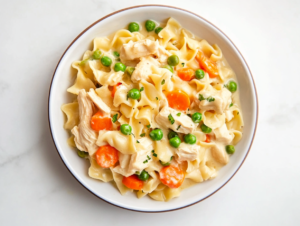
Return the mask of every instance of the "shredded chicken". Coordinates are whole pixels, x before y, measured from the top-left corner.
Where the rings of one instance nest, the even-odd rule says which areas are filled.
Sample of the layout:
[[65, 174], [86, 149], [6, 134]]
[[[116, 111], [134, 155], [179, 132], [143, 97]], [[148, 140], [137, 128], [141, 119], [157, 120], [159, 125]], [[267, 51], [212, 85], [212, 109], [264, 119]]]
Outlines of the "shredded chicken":
[[200, 109], [205, 110], [214, 110], [217, 114], [222, 114], [229, 105], [231, 102], [231, 92], [227, 90], [229, 89], [223, 88], [220, 90], [221, 91], [212, 89], [208, 90], [201, 90], [200, 92], [196, 94], [195, 98], [195, 102], [199, 107]]
[[150, 56], [146, 57], [141, 57], [141, 60], [137, 65], [131, 77], [131, 80], [136, 83], [143, 79], [146, 79], [148, 82], [148, 76], [152, 74], [152, 67], [154, 66], [158, 66], [160, 65], [159, 62]]
[[217, 141], [222, 143], [226, 145], [230, 144], [234, 137], [234, 135], [228, 131], [226, 124], [223, 124], [222, 126], [216, 129], [214, 129], [215, 136]]
[[94, 153], [98, 148], [99, 147], [95, 144], [97, 140], [97, 133], [93, 130], [91, 128], [90, 124], [91, 118], [93, 114], [93, 103], [88, 97], [86, 91], [83, 89], [79, 91], [77, 99], [78, 99], [79, 109], [79, 117], [80, 121], [79, 125], [74, 127], [71, 131], [74, 136], [75, 136], [74, 140], [77, 148], [82, 151], [85, 151], [90, 153]]
[[[180, 116], [177, 116], [178, 111], [166, 106], [159, 112], [155, 118], [155, 121], [163, 128], [168, 128], [180, 133], [188, 134], [193, 132], [196, 128], [197, 124], [194, 123], [190, 117], [182, 113], [181, 114]], [[174, 119], [174, 123], [172, 123], [169, 119], [169, 117], [170, 113]]]
[[187, 161], [192, 161], [196, 159], [198, 155], [200, 148], [200, 146], [196, 145], [197, 144], [193, 145], [182, 143], [178, 148], [177, 154], [178, 156], [178, 162]]
[[105, 114], [109, 115], [111, 110], [102, 100], [96, 93], [94, 89], [91, 88], [89, 92], [87, 93], [89, 97], [102, 113]]
[[225, 165], [226, 164], [229, 162], [229, 157], [227, 153], [226, 154], [225, 146], [221, 144], [216, 144], [212, 147], [211, 148], [211, 152], [214, 159], [218, 162]]

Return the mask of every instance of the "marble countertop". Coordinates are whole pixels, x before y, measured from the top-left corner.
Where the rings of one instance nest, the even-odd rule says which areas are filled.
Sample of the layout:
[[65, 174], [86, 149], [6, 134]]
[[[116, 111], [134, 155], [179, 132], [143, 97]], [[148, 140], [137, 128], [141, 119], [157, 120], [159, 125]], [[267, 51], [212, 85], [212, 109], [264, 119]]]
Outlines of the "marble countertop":
[[[161, 0], [157, 1], [136, 0], [126, 1], [119, 0], [111, 1], [98, 0], [78, 1], [42, 1], [1, 1], [0, 16], [0, 103], [1, 108], [0, 127], [0, 225], [171, 225], [296, 225], [300, 220], [299, 210], [300, 206], [300, 146], [298, 142], [300, 123], [300, 95], [298, 70], [300, 55], [300, 44], [299, 40], [300, 28], [300, 2], [291, 0], [283, 1], [261, 1], [257, 0], [247, 1], [230, 0], [198, 1]], [[136, 213], [118, 208], [101, 201], [79, 184], [70, 174], [60, 159], [53, 144], [48, 126], [47, 111], [48, 89], [56, 64], [71, 41], [90, 24], [109, 13], [130, 6], [146, 3], [172, 5], [184, 8], [199, 14], [216, 25], [228, 35], [241, 51], [251, 68], [258, 90], [260, 113], [257, 133], [252, 149], [245, 163], [233, 179], [223, 188], [211, 197], [191, 207], [179, 211], [157, 214]]]

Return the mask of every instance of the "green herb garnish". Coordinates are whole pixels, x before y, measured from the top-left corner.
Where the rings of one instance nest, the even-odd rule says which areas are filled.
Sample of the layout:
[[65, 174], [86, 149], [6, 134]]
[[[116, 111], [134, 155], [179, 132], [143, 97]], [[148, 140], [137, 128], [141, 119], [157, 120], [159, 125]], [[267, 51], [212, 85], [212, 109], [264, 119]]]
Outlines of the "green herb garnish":
[[170, 114], [169, 113], [168, 118], [171, 124], [174, 124], [175, 122], [175, 121], [172, 115]]
[[114, 123], [117, 121], [118, 114], [114, 114], [116, 115], [113, 115], [112, 120], [113, 124]]

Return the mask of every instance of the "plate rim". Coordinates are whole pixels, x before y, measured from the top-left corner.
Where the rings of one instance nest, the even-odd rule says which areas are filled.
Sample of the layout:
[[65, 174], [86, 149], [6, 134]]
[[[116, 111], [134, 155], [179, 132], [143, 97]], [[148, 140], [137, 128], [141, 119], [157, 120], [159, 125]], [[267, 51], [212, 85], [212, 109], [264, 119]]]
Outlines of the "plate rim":
[[[174, 211], [186, 208], [196, 204], [203, 201], [213, 195], [226, 185], [236, 174], [238, 172], [245, 161], [251, 149], [256, 133], [259, 115], [259, 107], [257, 91], [254, 79], [252, 73], [248, 64], [243, 56], [240, 51], [230, 38], [220, 29], [215, 25], [206, 19], [199, 15], [195, 13], [185, 9], [173, 6], [168, 5], [156, 4], [146, 4], [142, 5], [137, 5], [121, 9], [113, 12], [99, 19], [90, 25], [86, 28], [71, 42], [63, 53], [58, 62], [53, 73], [49, 88], [47, 109], [48, 115], [48, 124], [52, 140], [54, 144], [56, 151], [64, 165], [72, 176], [75, 178], [78, 183], [82, 185], [85, 189], [98, 198], [107, 203], [122, 209], [128, 210], [136, 212], [149, 213], [161, 213]], [[137, 8], [141, 8], [142, 7], [158, 7], [169, 8], [183, 11], [191, 14], [203, 20], [222, 33], [234, 47], [244, 62], [249, 72], [251, 80], [253, 85], [255, 97], [256, 106], [255, 125], [253, 134], [250, 145], [244, 158], [236, 170], [224, 184], [210, 194], [203, 198], [187, 205], [180, 207], [172, 209], [157, 211], [147, 211], [132, 209], [120, 206], [112, 203], [97, 195], [90, 190], [73, 174], [64, 161], [61, 156], [54, 139], [50, 121], [50, 99], [53, 82], [57, 69], [66, 53], [73, 44], [86, 32], [95, 25], [105, 19], [121, 12]]]

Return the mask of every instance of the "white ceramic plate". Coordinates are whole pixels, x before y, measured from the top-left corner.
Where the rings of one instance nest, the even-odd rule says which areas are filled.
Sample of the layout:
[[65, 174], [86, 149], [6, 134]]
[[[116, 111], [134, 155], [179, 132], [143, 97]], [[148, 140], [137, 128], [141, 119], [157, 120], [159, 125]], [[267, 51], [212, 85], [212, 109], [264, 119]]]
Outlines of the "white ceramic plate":
[[[197, 15], [188, 11], [169, 6], [149, 5], [131, 7], [115, 12], [99, 20], [90, 26], [79, 35], [70, 45], [65, 52], [60, 60], [54, 73], [50, 87], [49, 102], [49, 122], [50, 128], [55, 145], [61, 158], [68, 169], [81, 184], [98, 197], [114, 205], [131, 210], [147, 212], [158, 212], [174, 210], [189, 206], [203, 200], [213, 194], [223, 186], [233, 177], [244, 161], [249, 151], [254, 138], [258, 118], [258, 109], [257, 96], [253, 79], [250, 71], [245, 61], [239, 51], [228, 37], [216, 27], [209, 22]], [[66, 142], [69, 136], [67, 132], [63, 128], [64, 120], [64, 116], [60, 108], [62, 104], [67, 103], [71, 101], [71, 95], [66, 92], [66, 89], [72, 85], [75, 78], [73, 69], [70, 68], [73, 61], [80, 59], [85, 51], [92, 48], [91, 44], [93, 39], [98, 36], [106, 36], [124, 27], [129, 23], [133, 21], [144, 21], [148, 19], [153, 19], [157, 21], [163, 21], [170, 17], [175, 18], [185, 28], [189, 30], [199, 37], [203, 38], [212, 44], [218, 44], [229, 63], [235, 72], [238, 80], [243, 115], [245, 124], [244, 127], [243, 137], [236, 147], [236, 152], [230, 159], [229, 164], [222, 168], [215, 179], [198, 184], [183, 191], [179, 197], [167, 202], [158, 202], [146, 197], [137, 200], [135, 193], [129, 193], [123, 196], [119, 192], [111, 183], [106, 183], [90, 178], [87, 174], [88, 166], [87, 162], [79, 158], [74, 150], [70, 148]]]

